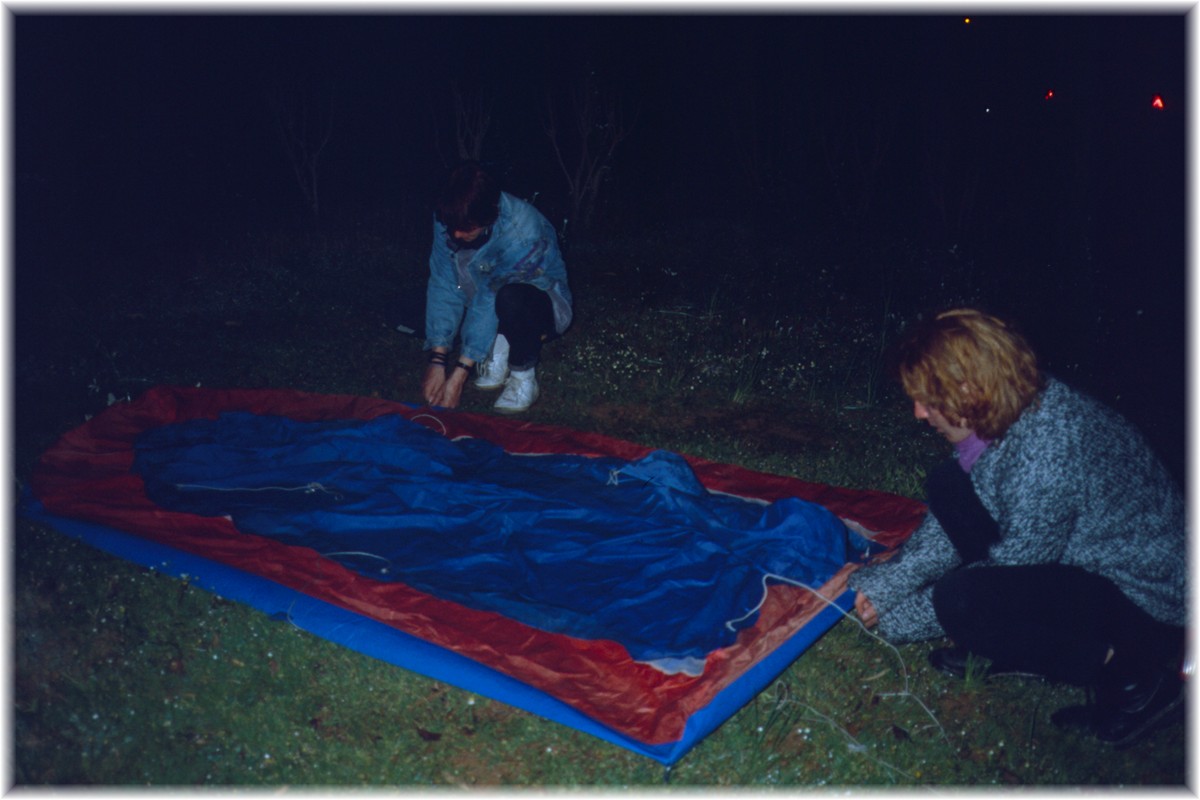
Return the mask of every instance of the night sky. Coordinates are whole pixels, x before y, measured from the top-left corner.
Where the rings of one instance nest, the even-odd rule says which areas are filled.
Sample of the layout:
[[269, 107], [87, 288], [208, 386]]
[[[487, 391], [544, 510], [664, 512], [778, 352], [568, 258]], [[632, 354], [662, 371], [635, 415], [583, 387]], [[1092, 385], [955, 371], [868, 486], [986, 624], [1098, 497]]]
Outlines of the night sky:
[[[934, 11], [906, 15], [802, 13], [653, 15], [648, 13], [557, 16], [535, 13], [407, 15], [385, 7], [372, 15], [221, 16], [212, 14], [109, 16], [16, 14], [12, 19], [16, 285], [68, 281], [79, 271], [135, 269], [140, 254], [181, 252], [245, 233], [271, 214], [303, 220], [305, 208], [281, 147], [266, 97], [271, 90], [314, 86], [334, 101], [332, 136], [320, 162], [321, 212], [333, 217], [376, 212], [426, 231], [430, 198], [454, 157], [448, 138], [453, 84], [496, 100], [483, 158], [516, 195], [532, 198], [561, 226], [565, 188], [542, 128], [542, 109], [590, 77], [618, 97], [633, 131], [614, 156], [600, 219], [627, 232], [655, 232], [683, 222], [735, 217], [784, 242], [816, 228], [930, 243], [1029, 271], [1031, 292], [1017, 303], [1038, 305], [1044, 321], [1062, 304], [1075, 309], [1066, 326], [1079, 331], [1082, 306], [1118, 318], [1139, 317], [1129, 348], [1157, 347], [1137, 377], [1182, 414], [1184, 349], [1185, 19], [1181, 13], [1133, 16], [982, 15], [971, 20]], [[1083, 258], [1088, 274], [1061, 272], [1061, 265]], [[888, 147], [870, 167], [880, 131]], [[856, 216], [845, 214], [845, 202], [864, 206]], [[869, 191], [857, 183], [870, 165]], [[950, 197], [944, 217], [934, 199]]]
[[[37, 202], [129, 226], [148, 214], [173, 216], [243, 199], [278, 202], [295, 193], [264, 92], [289, 81], [326, 86], [335, 103], [333, 136], [321, 162], [330, 205], [398, 204], [404, 196], [426, 197], [449, 163], [432, 142], [436, 117], [447, 130], [451, 82], [497, 99], [485, 157], [501, 166], [511, 189], [522, 194], [561, 192], [540, 120], [547, 92], [562, 92], [590, 73], [621, 96], [634, 132], [619, 151], [613, 177], [656, 208], [638, 210], [667, 218], [722, 211], [733, 202], [744, 171], [740, 155], [751, 139], [794, 160], [794, 209], [778, 208], [776, 224], [795, 224], [830, 200], [819, 135], [844, 138], [844, 128], [881, 114], [889, 120], [888, 185], [881, 187], [876, 207], [880, 220], [912, 207], [930, 148], [988, 162], [996, 191], [1012, 173], [1040, 172], [1050, 181], [1087, 147], [1092, 163], [1128, 167], [1132, 157], [1151, 170], [1180, 165], [1148, 158], [1154, 126], [1183, 119], [1184, 17], [979, 17], [970, 22], [948, 15], [839, 17], [796, 13], [779, 16], [609, 15], [591, 16], [241, 16], [183, 15], [93, 17], [16, 15], [13, 23], [15, 168], [31, 205], [21, 222], [36, 221]], [[1154, 92], [1171, 105], [1154, 120], [1149, 103]], [[1048, 130], [1049, 107], [1073, 120]]]

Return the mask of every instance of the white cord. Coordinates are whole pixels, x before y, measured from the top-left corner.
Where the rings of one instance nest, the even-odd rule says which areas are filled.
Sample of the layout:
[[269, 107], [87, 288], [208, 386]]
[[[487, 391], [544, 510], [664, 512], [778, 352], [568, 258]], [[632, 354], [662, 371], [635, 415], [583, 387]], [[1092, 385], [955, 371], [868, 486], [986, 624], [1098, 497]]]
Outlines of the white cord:
[[807, 584], [784, 576], [771, 573], [764, 573], [762, 580], [764, 590], [762, 600], [750, 611], [741, 617], [726, 622], [726, 627], [732, 631], [737, 630], [734, 626], [758, 612], [767, 599], [767, 579], [773, 579], [805, 589], [860, 627], [864, 633], [881, 643], [892, 651], [899, 662], [905, 688], [899, 692], [877, 693], [879, 697], [910, 697], [921, 707], [937, 726], [945, 739], [949, 740], [945, 730], [934, 714], [924, 702], [910, 691], [910, 678], [905, 661], [897, 648], [877, 634], [870, 630], [855, 616], [838, 606], [835, 602]]
[[421, 418], [428, 418], [434, 420], [441, 427], [442, 435], [447, 437], [448, 431], [444, 423], [437, 417], [433, 415], [425, 413], [418, 414], [410, 418], [411, 422]]
[[338, 494], [328, 489], [318, 482], [311, 482], [302, 486], [226, 487], [197, 484], [174, 484], [177, 489], [199, 489], [211, 491], [232, 492], [248, 492], [271, 491], [298, 492], [313, 493], [319, 491], [334, 495]]
[[336, 556], [359, 556], [376, 559], [384, 562], [388, 565], [380, 570], [380, 574], [388, 574], [393, 564], [391, 560], [385, 557], [365, 551], [336, 551], [334, 552], [322, 553], [322, 556], [328, 558]]

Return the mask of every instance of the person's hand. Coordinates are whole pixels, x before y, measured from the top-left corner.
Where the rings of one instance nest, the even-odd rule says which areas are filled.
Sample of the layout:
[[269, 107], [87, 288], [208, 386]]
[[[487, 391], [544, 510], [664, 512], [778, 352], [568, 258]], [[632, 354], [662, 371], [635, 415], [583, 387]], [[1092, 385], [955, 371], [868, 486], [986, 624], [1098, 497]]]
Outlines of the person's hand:
[[868, 629], [874, 627], [878, 622], [878, 615], [876, 609], [867, 597], [860, 592], [857, 596], [855, 602], [855, 609], [863, 625]]
[[422, 382], [422, 396], [428, 405], [440, 405], [444, 392], [444, 387], [447, 381], [445, 368], [440, 364], [430, 363], [426, 370]]
[[444, 379], [441, 395], [439, 400], [436, 404], [449, 409], [457, 408], [460, 402], [463, 389], [469, 375], [468, 371], [454, 367]]

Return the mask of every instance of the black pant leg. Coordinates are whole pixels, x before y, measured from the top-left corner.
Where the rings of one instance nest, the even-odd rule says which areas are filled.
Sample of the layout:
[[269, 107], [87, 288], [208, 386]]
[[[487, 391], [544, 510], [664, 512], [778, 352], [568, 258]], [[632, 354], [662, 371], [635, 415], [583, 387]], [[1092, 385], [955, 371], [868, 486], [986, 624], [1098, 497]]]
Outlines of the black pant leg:
[[1182, 641], [1182, 629], [1159, 623], [1131, 602], [1110, 580], [1070, 565], [1041, 565], [962, 568], [943, 577], [934, 585], [933, 604], [941, 625], [958, 646], [1013, 668], [1036, 672], [1052, 679], [1084, 685], [1095, 681], [1111, 647], [1132, 669], [1169, 655], [1176, 641]]
[[957, 459], [951, 459], [943, 462], [930, 471], [926, 481], [926, 493], [929, 510], [938, 521], [958, 552], [964, 564], [969, 564], [986, 558], [989, 546], [1000, 540], [999, 527], [977, 495], [969, 476], [959, 465]]
[[549, 295], [544, 291], [530, 284], [515, 283], [505, 285], [497, 292], [495, 307], [498, 320], [498, 333], [505, 336], [510, 346], [509, 364], [511, 369], [523, 370], [536, 366], [543, 343], [555, 335], [553, 308]]

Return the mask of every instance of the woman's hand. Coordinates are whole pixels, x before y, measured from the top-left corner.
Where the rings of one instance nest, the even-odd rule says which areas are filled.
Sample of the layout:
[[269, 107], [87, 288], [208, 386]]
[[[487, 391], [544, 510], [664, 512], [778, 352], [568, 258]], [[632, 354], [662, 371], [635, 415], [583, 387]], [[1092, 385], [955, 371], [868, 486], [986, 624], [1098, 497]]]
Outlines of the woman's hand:
[[426, 403], [432, 406], [441, 405], [445, 385], [447, 380], [445, 366], [435, 363], [430, 363], [426, 369], [422, 382], [422, 395]]
[[867, 597], [863, 593], [858, 593], [855, 602], [855, 609], [863, 625], [868, 629], [874, 627], [878, 622], [878, 615], [876, 609]]
[[457, 408], [460, 402], [463, 388], [470, 373], [464, 369], [455, 368], [450, 371], [449, 375], [444, 377], [440, 400], [435, 404], [450, 409]]

